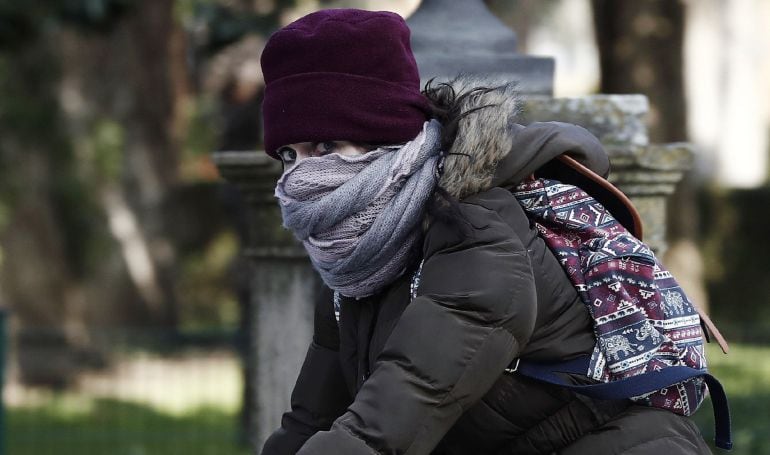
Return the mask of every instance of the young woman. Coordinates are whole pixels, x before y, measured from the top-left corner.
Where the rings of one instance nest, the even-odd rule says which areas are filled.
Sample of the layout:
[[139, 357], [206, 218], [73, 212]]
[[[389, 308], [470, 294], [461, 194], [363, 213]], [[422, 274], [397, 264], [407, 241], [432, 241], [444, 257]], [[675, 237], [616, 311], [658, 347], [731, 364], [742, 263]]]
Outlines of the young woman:
[[[266, 84], [264, 111], [266, 152], [285, 164], [276, 192], [286, 225], [302, 242], [327, 287], [316, 304], [315, 333], [292, 397], [292, 407], [265, 445], [263, 454], [551, 454], [693, 454], [710, 452], [689, 418], [625, 401], [600, 401], [520, 376], [508, 366], [517, 358], [546, 361], [570, 359], [591, 352], [595, 343], [590, 315], [555, 256], [550, 252], [509, 189], [546, 167], [557, 172], [553, 159], [566, 153], [599, 175], [607, 175], [610, 161], [598, 141], [581, 127], [557, 123], [516, 124], [516, 96], [511, 86], [463, 78], [420, 91], [418, 72], [410, 49], [408, 28], [397, 14], [344, 9], [316, 11], [272, 35], [261, 57]], [[574, 376], [574, 382], [588, 382], [587, 378]]]

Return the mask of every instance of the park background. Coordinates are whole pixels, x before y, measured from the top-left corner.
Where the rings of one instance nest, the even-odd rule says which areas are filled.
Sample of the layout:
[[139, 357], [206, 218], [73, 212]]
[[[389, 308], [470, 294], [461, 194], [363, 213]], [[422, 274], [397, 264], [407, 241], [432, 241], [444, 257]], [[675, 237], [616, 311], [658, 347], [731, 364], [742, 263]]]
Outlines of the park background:
[[[220, 178], [210, 156], [213, 150], [254, 150], [260, 148], [260, 105], [263, 82], [258, 58], [267, 36], [278, 27], [311, 11], [328, 7], [387, 9], [407, 17], [419, 5], [417, 0], [43, 0], [35, 2], [0, 1], [0, 306], [5, 310], [2, 443], [7, 454], [249, 454], [251, 423], [244, 409], [244, 332], [248, 330], [249, 261], [238, 253], [249, 240], [243, 197]], [[770, 2], [759, 0], [487, 0], [488, 8], [518, 33], [518, 52], [556, 58], [555, 97], [606, 93], [640, 93], [650, 97], [649, 134], [654, 142], [691, 141], [697, 152], [695, 164], [669, 202], [669, 249], [664, 259], [733, 344], [729, 357], [710, 347], [711, 367], [726, 386], [732, 403], [736, 454], [770, 453], [770, 256], [770, 163]], [[707, 440], [713, 433], [708, 403], [696, 416]]]

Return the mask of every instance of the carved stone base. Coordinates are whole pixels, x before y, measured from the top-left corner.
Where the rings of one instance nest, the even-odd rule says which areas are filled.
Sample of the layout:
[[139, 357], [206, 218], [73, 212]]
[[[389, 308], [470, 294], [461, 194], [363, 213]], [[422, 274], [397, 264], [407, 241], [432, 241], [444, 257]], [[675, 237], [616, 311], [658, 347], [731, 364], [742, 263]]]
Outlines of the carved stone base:
[[600, 139], [609, 153], [612, 167], [609, 179], [630, 198], [639, 211], [643, 222], [645, 240], [660, 257], [666, 250], [666, 198], [673, 193], [684, 172], [692, 167], [694, 156], [694, 146], [688, 143], [650, 144], [645, 120], [648, 110], [647, 98], [641, 95], [595, 95], [577, 98], [528, 97], [524, 100], [522, 119], [524, 123], [539, 121], [559, 121], [581, 125]]

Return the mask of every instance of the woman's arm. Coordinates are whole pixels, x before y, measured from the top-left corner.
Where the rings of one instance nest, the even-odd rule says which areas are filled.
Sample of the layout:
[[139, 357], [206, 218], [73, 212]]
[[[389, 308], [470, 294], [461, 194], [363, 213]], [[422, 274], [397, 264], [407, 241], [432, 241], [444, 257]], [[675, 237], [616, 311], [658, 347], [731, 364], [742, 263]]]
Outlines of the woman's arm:
[[418, 297], [407, 307], [388, 340], [369, 377], [344, 415], [335, 421], [330, 430], [317, 433], [300, 450], [299, 454], [429, 454], [462, 413], [482, 397], [527, 342], [535, 325], [536, 305], [534, 282], [526, 250], [511, 228], [493, 211], [476, 204], [462, 203], [461, 210], [471, 224], [464, 232], [456, 226], [438, 223], [430, 227], [425, 244], [425, 257]]
[[343, 414], [346, 408], [351, 403], [351, 398], [342, 375], [338, 351], [339, 347], [339, 335], [334, 317], [331, 291], [325, 287], [316, 303], [314, 336], [291, 397], [291, 410], [283, 415], [281, 427], [268, 438], [261, 453], [264, 455], [295, 454], [312, 435], [319, 431], [328, 430], [336, 418]]

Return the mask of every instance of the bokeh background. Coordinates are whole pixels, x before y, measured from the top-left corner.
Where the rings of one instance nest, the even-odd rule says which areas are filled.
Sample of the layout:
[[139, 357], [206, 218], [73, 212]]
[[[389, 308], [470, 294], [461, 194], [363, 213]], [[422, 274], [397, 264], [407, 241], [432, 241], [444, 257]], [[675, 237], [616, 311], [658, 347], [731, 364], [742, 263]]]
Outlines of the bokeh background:
[[[259, 150], [261, 141], [260, 106], [263, 83], [258, 57], [267, 36], [278, 27], [309, 12], [326, 7], [385, 9], [407, 16], [417, 8], [419, 0], [42, 0], [31, 2], [0, 0], [0, 306], [4, 311], [2, 445], [7, 454], [250, 454], [249, 422], [244, 413], [244, 333], [248, 329], [249, 262], [239, 254], [247, 239], [245, 203], [237, 190], [221, 181], [210, 158], [213, 150]], [[649, 133], [654, 142], [689, 141], [697, 147], [696, 162], [670, 203], [668, 263], [733, 344], [729, 357], [710, 348], [712, 367], [727, 387], [733, 407], [736, 454], [770, 453], [770, 240], [770, 26], [770, 2], [762, 0], [486, 0], [490, 9], [519, 34], [519, 52], [556, 58], [555, 96], [578, 96], [595, 93], [642, 93], [650, 98]], [[708, 404], [695, 416], [708, 440], [713, 433]]]

